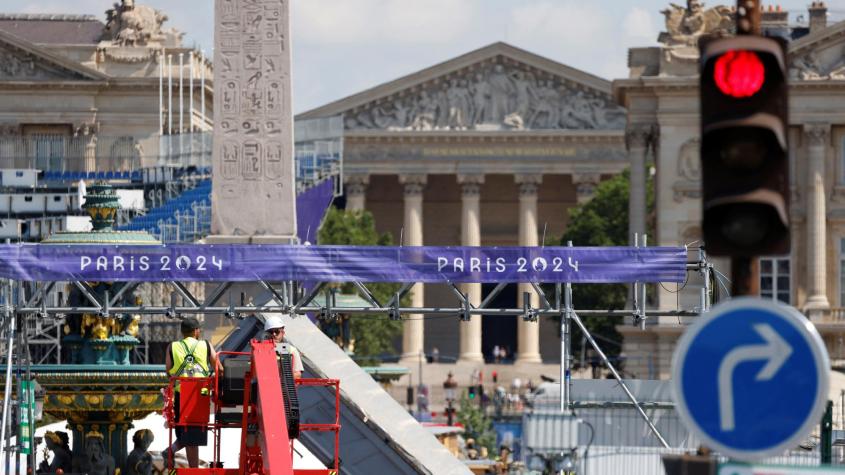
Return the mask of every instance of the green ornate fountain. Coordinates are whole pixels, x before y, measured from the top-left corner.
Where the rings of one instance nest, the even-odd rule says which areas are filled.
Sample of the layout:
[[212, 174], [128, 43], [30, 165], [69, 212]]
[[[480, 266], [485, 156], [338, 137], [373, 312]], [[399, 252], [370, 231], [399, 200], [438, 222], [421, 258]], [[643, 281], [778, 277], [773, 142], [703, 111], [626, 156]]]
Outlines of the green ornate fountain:
[[[140, 342], [137, 337], [140, 315], [102, 314], [67, 315], [63, 329], [62, 343], [67, 363], [55, 365], [37, 365], [32, 368], [37, 381], [46, 390], [44, 412], [68, 422], [68, 428], [72, 431], [74, 468], [85, 469], [87, 442], [101, 440], [105, 451], [113, 457], [117, 467], [122, 466], [127, 456], [129, 431], [133, 427], [132, 422], [162, 409], [163, 399], [159, 390], [169, 382], [163, 365], [142, 365], [130, 363], [131, 352]], [[91, 218], [93, 230], [89, 232], [57, 232], [43, 241], [41, 245], [113, 245], [117, 244], [156, 245], [162, 244], [147, 232], [117, 231], [113, 229], [119, 202], [115, 190], [104, 182], [90, 185], [83, 207]], [[87, 282], [91, 291], [101, 302], [107, 296], [115, 296], [126, 283], [116, 282]], [[82, 291], [74, 286], [68, 289], [69, 306], [91, 306]], [[121, 297], [121, 304], [141, 304], [130, 290]]]

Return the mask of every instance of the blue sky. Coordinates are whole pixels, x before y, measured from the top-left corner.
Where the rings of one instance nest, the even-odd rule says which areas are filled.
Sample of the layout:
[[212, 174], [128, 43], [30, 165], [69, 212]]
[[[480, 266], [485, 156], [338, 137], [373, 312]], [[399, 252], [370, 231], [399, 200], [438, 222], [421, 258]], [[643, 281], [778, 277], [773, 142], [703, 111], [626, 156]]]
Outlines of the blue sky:
[[[609, 79], [626, 76], [627, 47], [653, 45], [664, 24], [660, 11], [669, 5], [667, 0], [387, 0], [292, 0], [294, 40], [294, 108], [296, 112], [307, 110], [429, 66], [497, 41], [502, 41]], [[165, 11], [171, 17], [167, 24], [185, 32], [187, 45], [195, 44], [210, 53], [213, 42], [213, 0], [135, 0]], [[38, 13], [88, 13], [104, 18], [104, 11], [112, 6], [113, 0], [0, 0], [0, 11]], [[795, 16], [805, 11], [811, 0], [783, 0], [779, 3]], [[845, 12], [833, 9], [832, 18], [843, 19]]]

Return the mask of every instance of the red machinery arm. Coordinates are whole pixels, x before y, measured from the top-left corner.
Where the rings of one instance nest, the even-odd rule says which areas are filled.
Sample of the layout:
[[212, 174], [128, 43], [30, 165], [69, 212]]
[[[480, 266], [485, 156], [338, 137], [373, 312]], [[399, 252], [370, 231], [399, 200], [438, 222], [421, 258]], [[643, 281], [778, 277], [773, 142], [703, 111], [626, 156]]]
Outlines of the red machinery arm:
[[[284, 401], [275, 346], [271, 341], [252, 341], [251, 377], [247, 381], [253, 378], [257, 381], [257, 396], [255, 405], [249, 404], [252, 385], [245, 381], [245, 394], [244, 408], [250, 408], [244, 411], [244, 424], [242, 428], [241, 453], [241, 468], [252, 465], [245, 460], [250, 452], [255, 453], [255, 449], [260, 449], [260, 458], [264, 475], [294, 475], [290, 438], [288, 434], [284, 406]], [[254, 443], [250, 446], [250, 427], [257, 423], [257, 448]]]

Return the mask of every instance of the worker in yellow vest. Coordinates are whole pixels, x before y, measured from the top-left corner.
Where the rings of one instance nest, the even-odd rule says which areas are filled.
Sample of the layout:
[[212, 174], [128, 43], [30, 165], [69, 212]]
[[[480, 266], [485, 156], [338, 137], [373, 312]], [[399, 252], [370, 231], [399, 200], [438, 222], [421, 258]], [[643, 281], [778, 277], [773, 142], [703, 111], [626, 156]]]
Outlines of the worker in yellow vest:
[[[217, 355], [214, 349], [207, 341], [199, 339], [201, 331], [200, 323], [196, 318], [191, 317], [183, 319], [180, 327], [183, 338], [170, 344], [166, 353], [166, 370], [171, 377], [210, 377], [218, 367]], [[176, 427], [176, 440], [171, 447], [162, 453], [166, 464], [170, 463], [170, 457], [184, 447], [190, 468], [197, 468], [199, 461], [199, 446], [207, 446], [207, 428], [198, 426], [188, 426], [186, 427]], [[174, 410], [175, 420], [179, 422], [180, 390], [178, 381], [174, 388]]]
[[277, 352], [283, 349], [283, 345], [292, 356], [291, 366], [293, 371], [294, 378], [298, 379], [302, 377], [303, 365], [300, 352], [292, 345], [285, 341], [285, 322], [280, 316], [269, 316], [265, 321], [264, 331], [268, 341], [275, 341], [277, 348]]

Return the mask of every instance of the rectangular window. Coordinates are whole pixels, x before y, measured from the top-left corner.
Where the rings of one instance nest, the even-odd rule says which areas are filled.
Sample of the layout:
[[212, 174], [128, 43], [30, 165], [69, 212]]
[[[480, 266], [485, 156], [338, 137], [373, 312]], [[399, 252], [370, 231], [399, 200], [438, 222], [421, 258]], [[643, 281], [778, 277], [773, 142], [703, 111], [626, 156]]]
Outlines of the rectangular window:
[[760, 296], [763, 298], [777, 300], [787, 304], [791, 304], [791, 282], [790, 261], [790, 257], [760, 257]]

